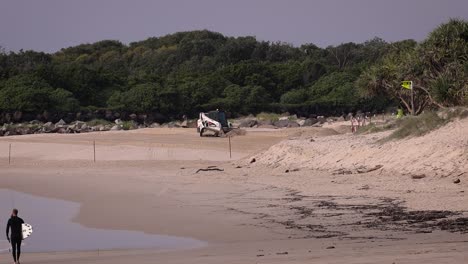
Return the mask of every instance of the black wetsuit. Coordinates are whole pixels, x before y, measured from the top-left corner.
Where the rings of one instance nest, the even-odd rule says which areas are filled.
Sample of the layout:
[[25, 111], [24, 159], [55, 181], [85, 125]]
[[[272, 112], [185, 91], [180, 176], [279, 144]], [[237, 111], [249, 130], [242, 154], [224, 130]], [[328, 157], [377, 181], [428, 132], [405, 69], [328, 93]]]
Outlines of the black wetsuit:
[[[10, 241], [12, 246], [12, 251], [13, 257], [15, 262], [19, 261], [20, 256], [21, 252], [21, 245], [23, 237], [22, 234], [22, 224], [24, 223], [23, 219], [20, 218], [16, 216], [12, 216], [8, 221], [8, 223], [6, 229], [6, 233], [7, 237]], [[9, 231], [11, 228], [11, 236], [9, 236]]]

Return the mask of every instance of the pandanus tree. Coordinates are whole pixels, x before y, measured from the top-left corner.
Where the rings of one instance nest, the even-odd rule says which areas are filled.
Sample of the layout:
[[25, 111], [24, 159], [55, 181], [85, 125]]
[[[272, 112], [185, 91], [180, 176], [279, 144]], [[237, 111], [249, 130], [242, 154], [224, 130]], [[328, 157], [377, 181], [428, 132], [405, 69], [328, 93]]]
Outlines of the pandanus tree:
[[420, 45], [418, 52], [423, 68], [421, 76], [421, 86], [430, 92], [438, 103], [445, 106], [464, 105], [468, 104], [468, 21], [453, 19], [447, 23], [441, 25], [429, 34], [428, 38]]
[[427, 107], [443, 108], [443, 107], [468, 104], [468, 22], [454, 19], [440, 26], [429, 34], [428, 38], [418, 45], [413, 41], [405, 41], [394, 43], [389, 53], [378, 63], [370, 67], [362, 73], [356, 83], [363, 95], [368, 96], [383, 95], [398, 99], [407, 110], [411, 111], [411, 90], [402, 89], [400, 85], [402, 80], [413, 80], [415, 114], [419, 114]]

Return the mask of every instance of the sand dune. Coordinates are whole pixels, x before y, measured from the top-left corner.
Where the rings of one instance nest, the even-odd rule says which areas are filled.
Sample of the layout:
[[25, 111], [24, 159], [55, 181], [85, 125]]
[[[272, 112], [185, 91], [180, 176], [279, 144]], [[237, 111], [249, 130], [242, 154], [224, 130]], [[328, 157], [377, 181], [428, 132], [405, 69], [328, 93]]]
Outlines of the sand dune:
[[382, 166], [380, 170], [389, 173], [424, 175], [431, 177], [444, 177], [468, 179], [468, 119], [454, 120], [453, 122], [424, 136], [392, 141], [384, 143], [379, 143], [379, 139], [386, 137], [390, 132], [362, 135], [331, 135], [325, 131], [321, 134], [311, 134], [305, 137], [292, 138], [275, 145], [255, 156], [259, 163], [274, 168], [280, 166], [288, 168], [307, 168], [341, 173], [362, 171]]

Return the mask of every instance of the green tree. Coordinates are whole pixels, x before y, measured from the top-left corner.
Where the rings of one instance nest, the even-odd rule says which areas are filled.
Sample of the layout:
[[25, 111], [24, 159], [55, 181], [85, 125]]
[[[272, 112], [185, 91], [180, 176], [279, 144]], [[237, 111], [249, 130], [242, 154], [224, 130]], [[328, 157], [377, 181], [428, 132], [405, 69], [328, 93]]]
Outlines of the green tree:
[[161, 88], [157, 85], [152, 83], [137, 84], [127, 91], [123, 92], [117, 91], [110, 97], [107, 103], [109, 107], [115, 109], [126, 110], [139, 113], [144, 112], [149, 112], [154, 110], [158, 108], [158, 92]]
[[64, 111], [72, 111], [78, 109], [78, 103], [71, 93], [62, 89], [54, 89], [46, 82], [42, 79], [32, 75], [18, 75], [11, 78], [1, 84], [0, 95], [0, 110], [9, 111], [41, 112], [45, 110]]

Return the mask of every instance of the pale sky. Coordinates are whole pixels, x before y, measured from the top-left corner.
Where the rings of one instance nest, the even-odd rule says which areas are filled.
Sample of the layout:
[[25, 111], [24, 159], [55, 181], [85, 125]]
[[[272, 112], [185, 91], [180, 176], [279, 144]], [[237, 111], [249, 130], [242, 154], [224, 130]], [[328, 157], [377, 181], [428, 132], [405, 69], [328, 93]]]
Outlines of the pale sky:
[[432, 29], [451, 18], [459, 18], [468, 19], [468, 0], [286, 0], [166, 0], [34, 0], [0, 0], [0, 46], [7, 51], [32, 50], [54, 52], [66, 47], [108, 39], [119, 40], [126, 44], [155, 36], [160, 36], [181, 31], [204, 29], [219, 32], [228, 36], [256, 36], [258, 40], [287, 42], [297, 46], [307, 43], [313, 43], [322, 47], [348, 42], [363, 42], [376, 36], [380, 37], [387, 41], [395, 41], [411, 38], [419, 41], [425, 38]]

